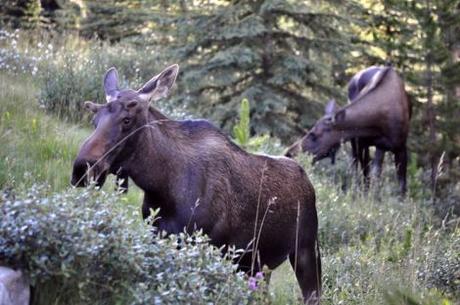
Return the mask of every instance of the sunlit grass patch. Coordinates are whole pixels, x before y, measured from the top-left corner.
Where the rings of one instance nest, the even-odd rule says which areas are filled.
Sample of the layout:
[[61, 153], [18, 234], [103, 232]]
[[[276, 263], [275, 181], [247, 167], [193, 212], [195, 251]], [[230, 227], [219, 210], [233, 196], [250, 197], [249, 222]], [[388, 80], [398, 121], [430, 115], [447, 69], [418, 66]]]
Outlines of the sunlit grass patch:
[[44, 114], [42, 110], [38, 108], [36, 83], [32, 77], [27, 75], [13, 76], [1, 73], [0, 78], [0, 112], [2, 116], [0, 123], [0, 167], [7, 169], [0, 174], [0, 186], [4, 187], [9, 186], [26, 186], [36, 182], [49, 183], [54, 189], [61, 189], [69, 184], [71, 163], [76, 154], [79, 144], [84, 138], [87, 132], [83, 129], [60, 122]]

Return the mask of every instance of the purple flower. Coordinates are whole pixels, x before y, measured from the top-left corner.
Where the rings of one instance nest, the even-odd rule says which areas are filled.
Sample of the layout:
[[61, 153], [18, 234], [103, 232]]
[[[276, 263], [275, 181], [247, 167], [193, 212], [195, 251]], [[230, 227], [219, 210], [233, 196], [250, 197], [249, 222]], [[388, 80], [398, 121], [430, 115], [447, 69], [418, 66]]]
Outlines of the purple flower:
[[258, 286], [257, 285], [257, 279], [254, 277], [250, 277], [248, 282], [248, 286], [250, 290], [254, 291], [257, 290]]
[[264, 279], [264, 273], [262, 272], [257, 272], [254, 277], [249, 277], [248, 281], [248, 285], [250, 290], [254, 291], [258, 289], [258, 283]]

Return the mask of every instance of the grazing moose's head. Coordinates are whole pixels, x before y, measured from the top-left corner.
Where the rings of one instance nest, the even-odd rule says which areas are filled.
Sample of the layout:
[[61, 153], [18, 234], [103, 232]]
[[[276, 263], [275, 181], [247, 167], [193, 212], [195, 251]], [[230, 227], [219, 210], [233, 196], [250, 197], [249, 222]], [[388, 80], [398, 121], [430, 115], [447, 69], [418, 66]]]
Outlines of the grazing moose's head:
[[337, 129], [333, 128], [336, 121], [340, 119], [343, 114], [337, 112], [337, 106], [335, 100], [330, 100], [325, 108], [325, 115], [319, 120], [316, 123], [305, 136], [291, 146], [285, 154], [288, 157], [294, 157], [301, 152], [308, 152], [314, 155], [314, 162], [329, 156], [334, 163], [335, 154], [340, 146], [340, 133]]
[[74, 163], [71, 182], [73, 186], [84, 186], [92, 179], [99, 187], [103, 184], [108, 173], [116, 174], [121, 170], [116, 161], [121, 157], [120, 152], [126, 152], [125, 145], [127, 139], [147, 124], [149, 107], [149, 102], [158, 100], [166, 96], [174, 83], [179, 69], [178, 65], [172, 65], [147, 82], [138, 90], [120, 90], [118, 86], [118, 74], [115, 68], [108, 69], [104, 78], [104, 87], [107, 103], [103, 105], [85, 101], [85, 108], [94, 113], [93, 123], [95, 130], [84, 142]]

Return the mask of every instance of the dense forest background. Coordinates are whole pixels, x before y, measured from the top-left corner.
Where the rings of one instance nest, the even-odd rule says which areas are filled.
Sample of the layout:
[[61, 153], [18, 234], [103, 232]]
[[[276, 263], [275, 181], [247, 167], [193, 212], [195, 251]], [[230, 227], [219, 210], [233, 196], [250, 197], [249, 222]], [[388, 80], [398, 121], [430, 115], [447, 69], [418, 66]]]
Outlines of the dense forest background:
[[138, 55], [137, 60], [143, 62], [132, 75], [148, 77], [166, 65], [175, 62], [181, 65], [177, 88], [168, 107], [209, 118], [216, 124], [228, 130], [234, 125], [240, 101], [247, 97], [251, 103], [251, 130], [253, 134], [271, 134], [287, 145], [297, 138], [321, 116], [325, 102], [334, 97], [342, 105], [346, 103], [346, 84], [353, 74], [366, 66], [392, 64], [404, 76], [413, 106], [409, 148], [418, 164], [430, 170], [429, 179], [433, 185], [440, 165], [450, 180], [459, 178], [460, 126], [457, 119], [460, 115], [460, 2], [451, 0], [398, 1], [390, 0], [338, 1], [303, 1], [269, 0], [240, 1], [130, 0], [119, 1], [7, 0], [1, 5], [0, 22], [4, 27], [29, 29], [52, 36], [76, 35], [89, 40], [97, 40], [107, 45], [126, 44], [149, 51]]

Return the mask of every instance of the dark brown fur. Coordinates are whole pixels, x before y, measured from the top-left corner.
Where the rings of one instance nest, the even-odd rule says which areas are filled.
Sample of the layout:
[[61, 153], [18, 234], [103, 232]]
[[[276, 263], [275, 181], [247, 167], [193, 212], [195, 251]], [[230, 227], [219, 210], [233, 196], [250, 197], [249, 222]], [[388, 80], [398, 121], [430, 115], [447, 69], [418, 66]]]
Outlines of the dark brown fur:
[[[109, 80], [114, 77], [109, 70], [106, 78], [106, 90], [109, 102], [105, 106], [87, 103], [87, 107], [95, 113], [95, 131], [83, 144], [75, 161], [72, 179], [72, 185], [82, 186], [86, 184], [85, 173], [101, 183], [107, 172], [114, 173], [121, 169], [145, 192], [142, 209], [143, 217], [147, 217], [151, 208], [160, 210], [155, 226], [169, 233], [190, 232], [196, 229], [202, 229], [216, 246], [231, 245], [248, 250], [239, 261], [240, 270], [254, 272], [264, 265], [274, 269], [289, 256], [292, 266], [297, 260], [296, 275], [306, 302], [316, 304], [321, 285], [321, 268], [317, 240], [317, 219], [314, 190], [304, 171], [295, 161], [282, 157], [278, 158], [247, 153], [234, 144], [214, 126], [203, 120], [178, 121], [169, 119], [156, 109], [148, 106], [148, 99], [164, 96], [174, 82], [165, 78], [177, 73], [177, 66], [172, 66], [156, 77], [159, 84], [154, 84], [155, 78], [148, 82], [150, 88], [137, 91], [118, 91]], [[256, 235], [261, 232], [257, 247], [257, 255], [253, 255], [255, 224], [257, 218]], [[147, 99], [143, 100], [141, 93], [151, 94]], [[296, 250], [296, 229], [298, 234], [298, 246]], [[88, 165], [95, 165], [87, 172]]]

